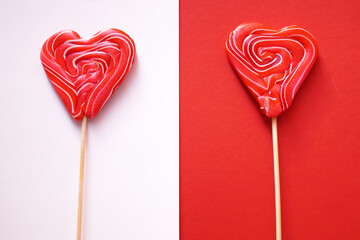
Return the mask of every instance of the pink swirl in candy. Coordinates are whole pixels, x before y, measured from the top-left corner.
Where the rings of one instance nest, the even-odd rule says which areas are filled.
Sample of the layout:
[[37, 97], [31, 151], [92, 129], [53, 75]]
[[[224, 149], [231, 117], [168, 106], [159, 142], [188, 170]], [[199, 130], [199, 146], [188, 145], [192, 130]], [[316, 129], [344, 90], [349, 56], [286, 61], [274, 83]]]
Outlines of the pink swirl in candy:
[[125, 33], [117, 29], [107, 29], [99, 32], [89, 39], [81, 39], [77, 33], [71, 30], [62, 31], [55, 34], [45, 41], [41, 51], [41, 61], [50, 81], [64, 103], [69, 113], [77, 120], [82, 119], [84, 115], [89, 118], [95, 117], [118, 87], [130, 69], [133, 63], [135, 55], [135, 45], [132, 39]]
[[270, 118], [276, 117], [289, 108], [299, 88], [309, 72], [317, 57], [318, 53], [318, 47], [315, 39], [310, 33], [303, 29], [296, 26], [290, 26], [277, 30], [269, 28], [257, 23], [249, 23], [238, 26], [230, 35], [226, 43], [226, 50], [227, 56], [235, 71], [250, 92], [257, 101], [260, 106], [261, 111]]

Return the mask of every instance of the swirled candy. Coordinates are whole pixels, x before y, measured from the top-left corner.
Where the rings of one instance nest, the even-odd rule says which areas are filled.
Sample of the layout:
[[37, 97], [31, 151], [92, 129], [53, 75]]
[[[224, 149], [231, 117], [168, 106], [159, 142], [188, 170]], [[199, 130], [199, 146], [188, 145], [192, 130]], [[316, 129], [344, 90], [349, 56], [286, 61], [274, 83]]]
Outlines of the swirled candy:
[[59, 32], [50, 37], [43, 45], [41, 52], [41, 60], [45, 71], [50, 81], [59, 95], [69, 113], [77, 120], [82, 119], [84, 115], [89, 118], [94, 118], [117, 89], [132, 65], [134, 61], [135, 53], [135, 46], [134, 41], [124, 32], [115, 28], [103, 30], [99, 32], [89, 39], [82, 39], [76, 32], [69, 30]]
[[261, 24], [255, 23], [247, 23], [239, 26], [231, 32], [226, 42], [226, 50], [227, 56], [235, 71], [260, 106], [261, 111], [267, 116], [271, 118], [276, 117], [289, 108], [297, 92], [316, 60], [318, 53], [318, 47], [315, 39], [309, 32], [297, 26], [289, 26], [278, 30], [269, 28]]

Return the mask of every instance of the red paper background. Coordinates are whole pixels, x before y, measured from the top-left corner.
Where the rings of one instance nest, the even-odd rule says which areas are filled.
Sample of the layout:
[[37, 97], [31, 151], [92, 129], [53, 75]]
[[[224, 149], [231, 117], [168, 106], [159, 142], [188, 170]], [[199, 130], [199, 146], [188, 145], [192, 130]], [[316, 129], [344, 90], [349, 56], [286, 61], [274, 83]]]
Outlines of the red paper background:
[[296, 24], [310, 31], [318, 41], [320, 50], [319, 58], [298, 93], [290, 109], [281, 115], [278, 120], [281, 185], [283, 239], [300, 240], [308, 239], [325, 240], [360, 240], [360, 115], [359, 110], [360, 76], [359, 72], [360, 34], [360, 0], [343, 1], [307, 0], [298, 1], [264, 0], [260, 1], [238, 0], [180, 1], [180, 234], [181, 240], [194, 240], [275, 239], [275, 220], [271, 128], [271, 121], [261, 114], [255, 101], [241, 84], [227, 60], [224, 49], [227, 36], [238, 24], [245, 22], [259, 22], [275, 28]]

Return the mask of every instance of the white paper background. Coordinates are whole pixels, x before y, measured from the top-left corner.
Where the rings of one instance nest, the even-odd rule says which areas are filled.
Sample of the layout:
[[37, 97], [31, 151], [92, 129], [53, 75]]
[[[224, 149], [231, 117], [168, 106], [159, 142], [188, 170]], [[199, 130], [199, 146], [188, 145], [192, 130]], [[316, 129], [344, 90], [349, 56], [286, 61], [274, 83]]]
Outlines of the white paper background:
[[73, 29], [83, 37], [89, 37], [104, 28], [115, 27], [127, 32], [135, 41], [137, 50], [135, 62], [131, 70], [120, 87], [96, 118], [88, 121], [88, 128], [83, 226], [83, 240], [111, 239], [138, 240], [171, 240], [179, 238], [178, 191], [178, 162], [179, 158], [178, 141], [178, 75], [178, 2], [174, 0], [130, 0], [110, 1], [100, 0], [32, 1], [0, 0], [0, 64], [1, 68], [0, 107], [0, 240], [22, 240], [26, 239], [47, 240], [75, 239], [77, 204], [81, 125], [70, 117], [57, 94], [48, 81], [40, 63], [40, 50], [43, 43], [49, 36], [62, 29]]

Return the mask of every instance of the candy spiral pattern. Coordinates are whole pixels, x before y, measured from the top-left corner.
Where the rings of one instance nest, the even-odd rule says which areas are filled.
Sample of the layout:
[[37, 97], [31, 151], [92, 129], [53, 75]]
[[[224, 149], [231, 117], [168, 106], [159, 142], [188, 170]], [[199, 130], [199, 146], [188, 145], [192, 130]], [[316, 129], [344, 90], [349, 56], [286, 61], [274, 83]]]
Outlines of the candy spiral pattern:
[[226, 42], [226, 50], [227, 56], [235, 71], [249, 91], [257, 101], [260, 106], [261, 111], [270, 118], [276, 117], [289, 108], [299, 88], [315, 62], [318, 55], [318, 47], [315, 39], [309, 32], [297, 26], [289, 26], [278, 30], [269, 28], [257, 23], [247, 23], [239, 26], [230, 34]]
[[120, 30], [112, 28], [101, 31], [97, 33], [92, 37], [88, 39], [82, 39], [75, 31], [69, 30], [62, 31], [55, 34], [45, 41], [40, 54], [42, 63], [45, 71], [48, 76], [50, 81], [59, 95], [69, 113], [77, 120], [81, 120], [84, 115], [89, 118], [94, 118], [117, 89], [132, 65], [134, 61], [135, 53], [135, 45], [133, 40], [124, 32]]

